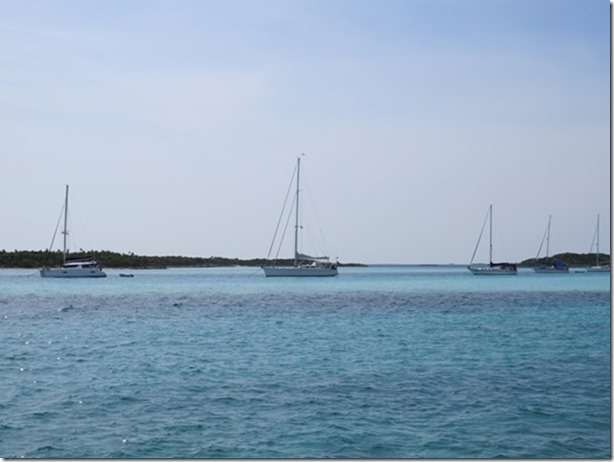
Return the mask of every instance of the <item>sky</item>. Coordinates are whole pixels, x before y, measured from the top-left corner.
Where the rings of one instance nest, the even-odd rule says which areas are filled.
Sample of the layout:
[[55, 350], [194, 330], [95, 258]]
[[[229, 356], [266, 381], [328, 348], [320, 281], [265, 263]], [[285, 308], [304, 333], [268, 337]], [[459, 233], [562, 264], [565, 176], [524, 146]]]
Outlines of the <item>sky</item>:
[[[1, 0], [0, 5], [0, 207], [4, 216], [0, 244], [4, 250], [43, 250], [49, 247], [62, 206], [65, 184], [70, 184], [71, 247], [148, 255], [218, 256], [249, 259], [267, 256], [297, 157], [304, 153], [303, 236], [323, 237], [317, 249], [302, 248], [307, 253], [324, 251], [341, 262], [384, 263], [468, 263], [490, 204], [494, 207], [494, 260], [519, 261], [536, 256], [551, 214], [550, 252], [589, 252], [600, 213], [600, 250], [609, 254], [611, 179], [610, 3], [606, 0], [273, 0]], [[475, 261], [488, 261], [487, 237], [483, 238]], [[280, 256], [291, 256], [289, 229]], [[316, 246], [317, 238], [302, 237], [301, 247]]]

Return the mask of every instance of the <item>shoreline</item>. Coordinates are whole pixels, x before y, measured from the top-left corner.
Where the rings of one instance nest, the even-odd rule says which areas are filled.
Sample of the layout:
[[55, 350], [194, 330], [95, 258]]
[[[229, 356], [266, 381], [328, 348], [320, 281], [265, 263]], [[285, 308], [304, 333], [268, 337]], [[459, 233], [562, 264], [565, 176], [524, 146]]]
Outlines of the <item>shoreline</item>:
[[[112, 269], [146, 270], [175, 268], [206, 268], [229, 267], [261, 267], [270, 264], [272, 260], [261, 258], [241, 259], [215, 256], [205, 257], [165, 256], [148, 256], [114, 252], [105, 250], [101, 251], [92, 250], [71, 254], [72, 258], [87, 255], [100, 262], [102, 267]], [[44, 267], [58, 267], [62, 265], [63, 259], [61, 251], [12, 251], [0, 250], [0, 268], [27, 269], [36, 269]], [[558, 260], [564, 262], [569, 268], [588, 268], [596, 266], [597, 261], [602, 266], [610, 266], [610, 255], [600, 253], [597, 259], [597, 254], [581, 254], [568, 252], [554, 255], [548, 259], [549, 263]], [[338, 267], [368, 267], [372, 266], [403, 267], [409, 266], [418, 267], [467, 267], [469, 263], [385, 263], [337, 262]], [[529, 258], [515, 264], [520, 268], [531, 268], [547, 263], [546, 258]], [[295, 262], [291, 259], [279, 259], [274, 261], [279, 265], [290, 266]]]

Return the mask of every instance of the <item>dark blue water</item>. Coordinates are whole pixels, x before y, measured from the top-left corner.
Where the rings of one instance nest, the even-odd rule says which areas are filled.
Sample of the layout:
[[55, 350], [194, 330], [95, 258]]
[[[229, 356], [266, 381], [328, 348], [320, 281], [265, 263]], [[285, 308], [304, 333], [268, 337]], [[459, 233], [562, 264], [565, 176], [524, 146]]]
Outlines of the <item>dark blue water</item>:
[[328, 279], [266, 279], [259, 270], [246, 268], [134, 271], [135, 278], [121, 278], [113, 270], [105, 280], [49, 280], [24, 270], [0, 271], [0, 378], [0, 457], [43, 458], [244, 458], [349, 457], [372, 458], [609, 458], [611, 454], [610, 373], [610, 275], [596, 274], [542, 275], [522, 271], [518, 277], [478, 277], [461, 268], [376, 267], [341, 269], [339, 277]]

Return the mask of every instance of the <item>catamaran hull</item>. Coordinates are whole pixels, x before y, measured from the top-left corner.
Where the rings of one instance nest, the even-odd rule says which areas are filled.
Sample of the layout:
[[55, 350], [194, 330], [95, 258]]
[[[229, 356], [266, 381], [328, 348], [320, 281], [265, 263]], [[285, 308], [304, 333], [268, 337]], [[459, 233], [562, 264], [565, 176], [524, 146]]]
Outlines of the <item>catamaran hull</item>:
[[42, 277], [55, 278], [98, 278], [107, 276], [105, 272], [98, 268], [44, 268], [40, 270], [40, 274]]
[[262, 267], [266, 277], [330, 277], [337, 276], [338, 272], [336, 268], [320, 267]]

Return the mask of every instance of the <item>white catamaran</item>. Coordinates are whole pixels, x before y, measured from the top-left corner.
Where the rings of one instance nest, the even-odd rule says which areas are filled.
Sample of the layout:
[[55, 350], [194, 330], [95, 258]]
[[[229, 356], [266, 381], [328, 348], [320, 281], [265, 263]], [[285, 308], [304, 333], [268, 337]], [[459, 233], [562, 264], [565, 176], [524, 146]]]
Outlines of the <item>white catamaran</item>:
[[[338, 275], [337, 264], [330, 262], [329, 258], [325, 256], [321, 257], [314, 257], [300, 253], [298, 249], [299, 231], [302, 227], [299, 220], [300, 176], [300, 167], [301, 157], [298, 157], [295, 173], [296, 177], [296, 189], [294, 201], [295, 213], [294, 248], [294, 261], [292, 266], [281, 266], [276, 264], [274, 260], [268, 265], [263, 266], [262, 268], [266, 277], [330, 277]], [[269, 252], [269, 257], [275, 243], [276, 231]]]
[[[68, 220], [68, 204], [69, 186], [66, 184], [66, 189], [65, 200], [63, 210], [64, 215], [63, 236], [63, 263], [62, 267], [56, 268], [45, 267], [40, 270], [41, 277], [56, 278], [93, 278], [106, 277], [106, 273], [103, 271], [98, 262], [91, 257], [83, 257], [71, 259], [68, 256], [67, 240], [68, 232], [67, 228]], [[55, 233], [51, 243], [50, 250], [53, 246], [53, 241], [55, 238]]]
[[537, 273], [569, 273], [569, 268], [564, 262], [557, 260], [550, 262], [549, 259], [550, 230], [551, 228], [551, 215], [549, 215], [546, 231], [542, 240], [540, 246], [538, 250], [536, 259], [538, 259], [545, 239], [546, 243], [546, 262], [532, 269]]
[[489, 266], [472, 266], [475, 256], [479, 246], [486, 222], [485, 220], [481, 231], [472, 258], [467, 268], [475, 275], [517, 275], [517, 269], [515, 264], [507, 263], [493, 263], [493, 256], [492, 225], [493, 221], [492, 214], [492, 205], [491, 203], [487, 216], [490, 220], [490, 232], [489, 255]]
[[593, 244], [596, 239], [596, 265], [587, 269], [588, 272], [610, 272], [610, 266], [601, 266], [599, 263], [599, 252], [600, 254], [599, 245], [600, 218], [599, 213], [597, 216], [597, 223], [593, 238], [593, 243], [591, 244], [591, 248], [589, 253], [592, 253], [593, 248]]

